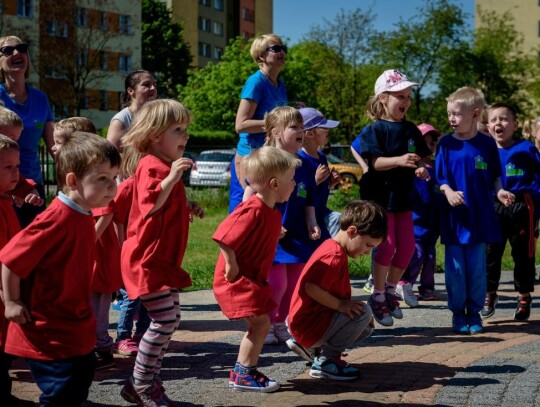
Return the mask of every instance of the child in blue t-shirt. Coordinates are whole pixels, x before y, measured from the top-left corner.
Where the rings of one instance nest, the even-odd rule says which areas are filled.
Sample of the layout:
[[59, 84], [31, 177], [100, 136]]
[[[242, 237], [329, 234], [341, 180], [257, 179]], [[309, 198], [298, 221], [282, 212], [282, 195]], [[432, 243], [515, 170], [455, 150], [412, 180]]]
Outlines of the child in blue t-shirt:
[[519, 294], [514, 319], [520, 321], [525, 321], [529, 319], [532, 299], [530, 293], [534, 291], [535, 267], [535, 210], [539, 207], [540, 183], [540, 154], [533, 144], [526, 140], [517, 140], [512, 137], [518, 126], [516, 109], [510, 105], [505, 103], [497, 103], [490, 106], [488, 113], [488, 128], [491, 135], [496, 141], [500, 158], [502, 186], [515, 195], [515, 202], [507, 207], [496, 201], [494, 203], [502, 234], [503, 240], [499, 243], [487, 244], [487, 291], [484, 306], [481, 312], [482, 318], [489, 318], [494, 314], [498, 299], [497, 291], [501, 274], [501, 260], [508, 240], [512, 248], [511, 252], [514, 263], [514, 285]]
[[477, 122], [485, 105], [483, 94], [478, 90], [467, 86], [457, 90], [447, 98], [448, 104], [447, 108], [449, 123], [455, 132], [440, 139], [437, 147], [436, 162], [436, 179], [449, 204], [443, 205], [441, 221], [441, 241], [445, 246], [445, 278], [448, 300], [448, 306], [453, 315], [452, 328], [455, 333], [464, 334], [476, 334], [484, 331], [480, 313], [482, 309], [486, 290], [486, 243], [500, 243], [501, 235], [496, 214], [492, 203], [493, 195], [507, 207], [514, 201], [514, 195], [502, 188], [500, 178], [500, 162], [496, 144], [492, 138], [477, 131]]

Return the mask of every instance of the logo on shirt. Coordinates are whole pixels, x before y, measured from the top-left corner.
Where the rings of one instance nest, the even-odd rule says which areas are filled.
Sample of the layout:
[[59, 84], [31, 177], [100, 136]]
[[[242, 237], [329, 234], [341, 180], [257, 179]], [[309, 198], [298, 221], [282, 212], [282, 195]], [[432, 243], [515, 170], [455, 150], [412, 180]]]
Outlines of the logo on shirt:
[[516, 168], [515, 169], [515, 165], [511, 163], [508, 163], [505, 167], [507, 177], [516, 176], [522, 176], [524, 175], [524, 171], [522, 169]]
[[307, 193], [305, 183], [301, 182], [298, 185], [297, 192], [297, 196], [303, 198], [307, 198]]
[[43, 129], [44, 127], [44, 122], [42, 122], [35, 120], [34, 123], [36, 129]]
[[485, 162], [483, 157], [479, 155], [475, 157], [475, 169], [486, 170], [487, 170], [488, 166], [489, 165]]
[[415, 143], [413, 139], [409, 139], [408, 142], [408, 152], [413, 153], [417, 152], [416, 151], [416, 148]]

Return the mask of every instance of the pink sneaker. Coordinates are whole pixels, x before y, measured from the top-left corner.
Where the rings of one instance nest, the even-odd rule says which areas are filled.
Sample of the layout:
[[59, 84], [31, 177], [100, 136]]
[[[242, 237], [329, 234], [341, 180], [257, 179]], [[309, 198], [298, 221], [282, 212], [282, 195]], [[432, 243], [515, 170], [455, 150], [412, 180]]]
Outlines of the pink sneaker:
[[114, 353], [115, 353], [126, 356], [136, 356], [138, 351], [138, 345], [132, 338], [128, 338], [119, 341], [114, 344], [114, 350], [113, 348]]

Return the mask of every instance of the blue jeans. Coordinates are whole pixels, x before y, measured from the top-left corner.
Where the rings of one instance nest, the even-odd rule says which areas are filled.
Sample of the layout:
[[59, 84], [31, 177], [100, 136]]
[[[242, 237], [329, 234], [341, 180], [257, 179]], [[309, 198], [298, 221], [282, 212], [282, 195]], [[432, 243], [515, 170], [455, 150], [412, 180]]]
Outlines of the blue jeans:
[[445, 245], [445, 282], [447, 291], [448, 303], [448, 308], [455, 314], [476, 314], [483, 308], [486, 291], [486, 244], [449, 245]]
[[339, 232], [340, 228], [340, 220], [341, 212], [331, 211], [325, 216], [325, 224], [328, 230], [331, 237], [333, 237]]
[[132, 300], [129, 299], [127, 293], [123, 287], [119, 290], [123, 297], [122, 303], [118, 320], [117, 331], [117, 337], [116, 341], [131, 338], [134, 318], [137, 313], [139, 314], [135, 334], [141, 336], [146, 332], [150, 324], [150, 320], [145, 307], [140, 307], [141, 303], [140, 299]]
[[79, 406], [87, 399], [90, 386], [94, 377], [95, 361], [94, 352], [86, 355], [78, 356], [57, 360], [46, 360], [26, 359], [28, 365], [36, 383], [42, 392], [39, 398], [40, 406]]
[[241, 203], [243, 198], [244, 190], [237, 176], [235, 165], [235, 157], [233, 157], [230, 166], [230, 176], [231, 174], [229, 189], [230, 187], [229, 196], [229, 214]]

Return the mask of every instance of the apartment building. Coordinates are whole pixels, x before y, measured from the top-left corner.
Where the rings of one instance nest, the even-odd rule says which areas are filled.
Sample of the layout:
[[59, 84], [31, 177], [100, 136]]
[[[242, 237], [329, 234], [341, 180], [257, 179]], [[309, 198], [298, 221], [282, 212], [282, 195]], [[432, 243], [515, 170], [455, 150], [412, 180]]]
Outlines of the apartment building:
[[239, 36], [246, 38], [251, 38], [258, 34], [271, 33], [273, 25], [273, 0], [163, 0], [171, 10], [174, 20], [182, 23], [184, 27], [184, 38], [190, 46], [193, 59], [193, 66], [202, 67], [211, 62], [215, 63], [219, 61], [229, 40]]
[[60, 2], [55, 0], [0, 0], [1, 9], [0, 28], [0, 35], [17, 35], [30, 44], [29, 54], [32, 63], [29, 81], [48, 95], [56, 118], [77, 115], [85, 116], [93, 120], [98, 128], [107, 127], [112, 116], [120, 109], [120, 95], [124, 88], [124, 79], [128, 72], [141, 67], [141, 0], [116, 1], [112, 0], [64, 0]]

